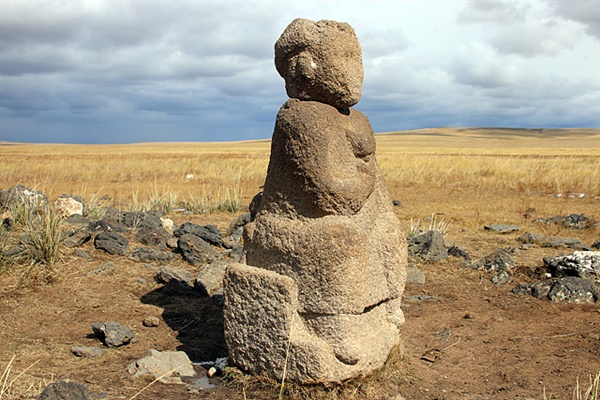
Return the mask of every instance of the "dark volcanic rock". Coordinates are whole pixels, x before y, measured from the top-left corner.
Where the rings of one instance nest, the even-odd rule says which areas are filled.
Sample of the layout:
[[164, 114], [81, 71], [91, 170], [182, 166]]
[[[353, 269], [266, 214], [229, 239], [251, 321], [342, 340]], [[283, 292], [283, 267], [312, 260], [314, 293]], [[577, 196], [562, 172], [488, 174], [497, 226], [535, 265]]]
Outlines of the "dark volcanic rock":
[[555, 248], [565, 247], [575, 249], [586, 249], [581, 240], [574, 238], [557, 238], [553, 240], [544, 243], [544, 247], [548, 247]]
[[157, 226], [150, 224], [146, 225], [143, 225], [138, 231], [135, 236], [135, 239], [142, 244], [159, 248], [159, 249], [163, 249], [167, 248], [167, 242], [171, 236], [162, 226]]
[[63, 235], [63, 241], [64, 245], [71, 248], [78, 247], [82, 245], [91, 239], [93, 233], [87, 226], [78, 229], [68, 230]]
[[185, 235], [194, 235], [198, 237], [204, 241], [215, 246], [223, 247], [223, 242], [222, 237], [220, 232], [216, 226], [212, 225], [201, 226], [190, 222], [186, 222], [179, 227], [174, 233], [175, 236], [180, 238]]
[[117, 255], [123, 255], [127, 254], [128, 239], [116, 233], [112, 232], [101, 232], [95, 237], [94, 244], [97, 249], [103, 250], [110, 254]]
[[119, 347], [128, 344], [134, 336], [134, 334], [132, 330], [120, 323], [115, 321], [108, 321], [106, 322], [91, 323], [91, 327], [96, 336], [105, 343], [107, 347]]
[[180, 236], [178, 242], [178, 248], [184, 260], [193, 265], [197, 265], [209, 263], [215, 260], [217, 256], [216, 251], [205, 241], [196, 235], [190, 234], [185, 234]]
[[557, 280], [549, 291], [548, 298], [553, 302], [558, 302], [575, 303], [579, 304], [584, 303], [596, 303], [599, 298], [598, 290], [594, 283], [586, 279], [578, 277], [566, 277]]
[[424, 234], [410, 238], [408, 238], [408, 252], [409, 258], [419, 259], [425, 261], [438, 261], [447, 258], [448, 254], [445, 245], [443, 234], [436, 230], [432, 230]]

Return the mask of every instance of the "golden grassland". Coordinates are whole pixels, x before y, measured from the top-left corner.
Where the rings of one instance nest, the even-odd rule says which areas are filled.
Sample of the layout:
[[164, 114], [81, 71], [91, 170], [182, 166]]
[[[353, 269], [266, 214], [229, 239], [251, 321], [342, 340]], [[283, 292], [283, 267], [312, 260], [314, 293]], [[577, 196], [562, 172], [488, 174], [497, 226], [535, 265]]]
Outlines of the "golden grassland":
[[[173, 203], [191, 201], [203, 196], [238, 196], [242, 204], [247, 204], [263, 183], [268, 164], [270, 141], [265, 140], [221, 143], [151, 143], [119, 145], [7, 144], [0, 145], [0, 189], [20, 184], [43, 191], [53, 198], [63, 194], [76, 194], [85, 198], [109, 196], [116, 205], [131, 207], [148, 200], [168, 197]], [[600, 129], [540, 130], [458, 128], [438, 128], [377, 134], [377, 157], [393, 197], [401, 198], [404, 191], [415, 188], [500, 191], [504, 192], [550, 194], [573, 192], [594, 196], [600, 196]]]

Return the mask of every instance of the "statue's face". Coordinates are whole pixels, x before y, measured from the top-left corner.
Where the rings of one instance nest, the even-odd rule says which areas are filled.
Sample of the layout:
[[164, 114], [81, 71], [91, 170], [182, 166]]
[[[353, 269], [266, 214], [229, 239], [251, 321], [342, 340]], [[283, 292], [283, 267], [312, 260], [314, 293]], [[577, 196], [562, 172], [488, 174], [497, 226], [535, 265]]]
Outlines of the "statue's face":
[[336, 52], [336, 46], [327, 46], [329, 43], [321, 43], [322, 50], [309, 49], [289, 58], [289, 74], [286, 80], [286, 89], [290, 97], [299, 98], [303, 100], [311, 100], [320, 101], [341, 108], [349, 108], [358, 102], [361, 96], [363, 79], [362, 56], [357, 42], [356, 49], [352, 48], [341, 54]]
[[295, 20], [286, 30], [276, 45], [276, 65], [279, 72], [285, 80], [287, 93], [292, 98], [322, 102], [338, 108], [349, 108], [358, 102], [361, 96], [363, 76], [362, 52], [354, 31], [348, 24], [331, 21], [322, 21], [316, 22], [305, 20]]

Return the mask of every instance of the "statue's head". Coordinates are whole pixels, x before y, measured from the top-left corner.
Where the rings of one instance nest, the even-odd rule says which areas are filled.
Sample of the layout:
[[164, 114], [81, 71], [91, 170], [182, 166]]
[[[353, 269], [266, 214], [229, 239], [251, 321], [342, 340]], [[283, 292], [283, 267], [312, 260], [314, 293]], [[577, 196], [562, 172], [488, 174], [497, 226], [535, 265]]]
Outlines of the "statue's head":
[[277, 70], [286, 82], [286, 89], [288, 97], [322, 102], [338, 108], [348, 108], [356, 104], [361, 96], [363, 76], [362, 54], [359, 42], [352, 27], [346, 23], [324, 20], [316, 22], [304, 19], [296, 19], [285, 29], [275, 45], [275, 63]]

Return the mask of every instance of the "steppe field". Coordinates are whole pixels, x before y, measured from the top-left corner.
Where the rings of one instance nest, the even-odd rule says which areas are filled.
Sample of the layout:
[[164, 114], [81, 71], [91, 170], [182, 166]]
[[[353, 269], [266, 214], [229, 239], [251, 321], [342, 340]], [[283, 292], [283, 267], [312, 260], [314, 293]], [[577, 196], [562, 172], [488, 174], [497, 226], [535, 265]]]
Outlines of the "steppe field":
[[[58, 247], [56, 259], [12, 259], [8, 250], [22, 239], [18, 224], [9, 231], [0, 226], [0, 400], [35, 398], [46, 384], [61, 379], [84, 383], [94, 392], [105, 392], [109, 399], [396, 399], [480, 400], [485, 399], [599, 399], [600, 370], [600, 303], [566, 304], [512, 293], [517, 285], [539, 281], [545, 277], [543, 258], [573, 253], [574, 248], [534, 246], [524, 248], [516, 239], [526, 231], [555, 238], [578, 239], [589, 248], [600, 236], [600, 129], [546, 129], [438, 128], [377, 134], [377, 157], [392, 199], [400, 202], [394, 209], [410, 235], [436, 228], [444, 232], [446, 247], [457, 246], [475, 260], [499, 249], [510, 248], [516, 265], [507, 284], [496, 286], [490, 281], [493, 273], [462, 267], [464, 259], [453, 256], [438, 262], [415, 262], [426, 277], [425, 283], [408, 283], [405, 294], [403, 340], [381, 371], [335, 386], [299, 386], [246, 375], [228, 366], [214, 388], [192, 393], [186, 385], [170, 385], [132, 377], [126, 368], [152, 348], [162, 351], [182, 350], [210, 359], [226, 356], [221, 309], [207, 297], [174, 298], [161, 292], [161, 286], [153, 280], [156, 268], [124, 256], [107, 255], [88, 242], [81, 247], [91, 258], [80, 258], [72, 248]], [[64, 194], [82, 196], [90, 217], [100, 217], [107, 205], [123, 211], [160, 210], [177, 225], [189, 221], [200, 225], [215, 224], [223, 233], [231, 222], [248, 210], [248, 204], [264, 183], [269, 157], [269, 140], [228, 143], [150, 143], [123, 145], [72, 145], [0, 143], [0, 190], [20, 184], [45, 193], [51, 201]], [[96, 346], [89, 323], [112, 320], [128, 325], [136, 333], [135, 343], [112, 349], [99, 358], [76, 358], [69, 349], [73, 346]], [[542, 220], [573, 214], [586, 216], [590, 222], [581, 230]], [[519, 226], [519, 232], [504, 234], [484, 230], [484, 226], [497, 223]], [[178, 259], [171, 264], [196, 276], [201, 268]], [[142, 326], [143, 319], [155, 315], [162, 322], [154, 329]], [[114, 267], [106, 274], [90, 273], [111, 262]], [[2, 210], [2, 220], [15, 210]]]

